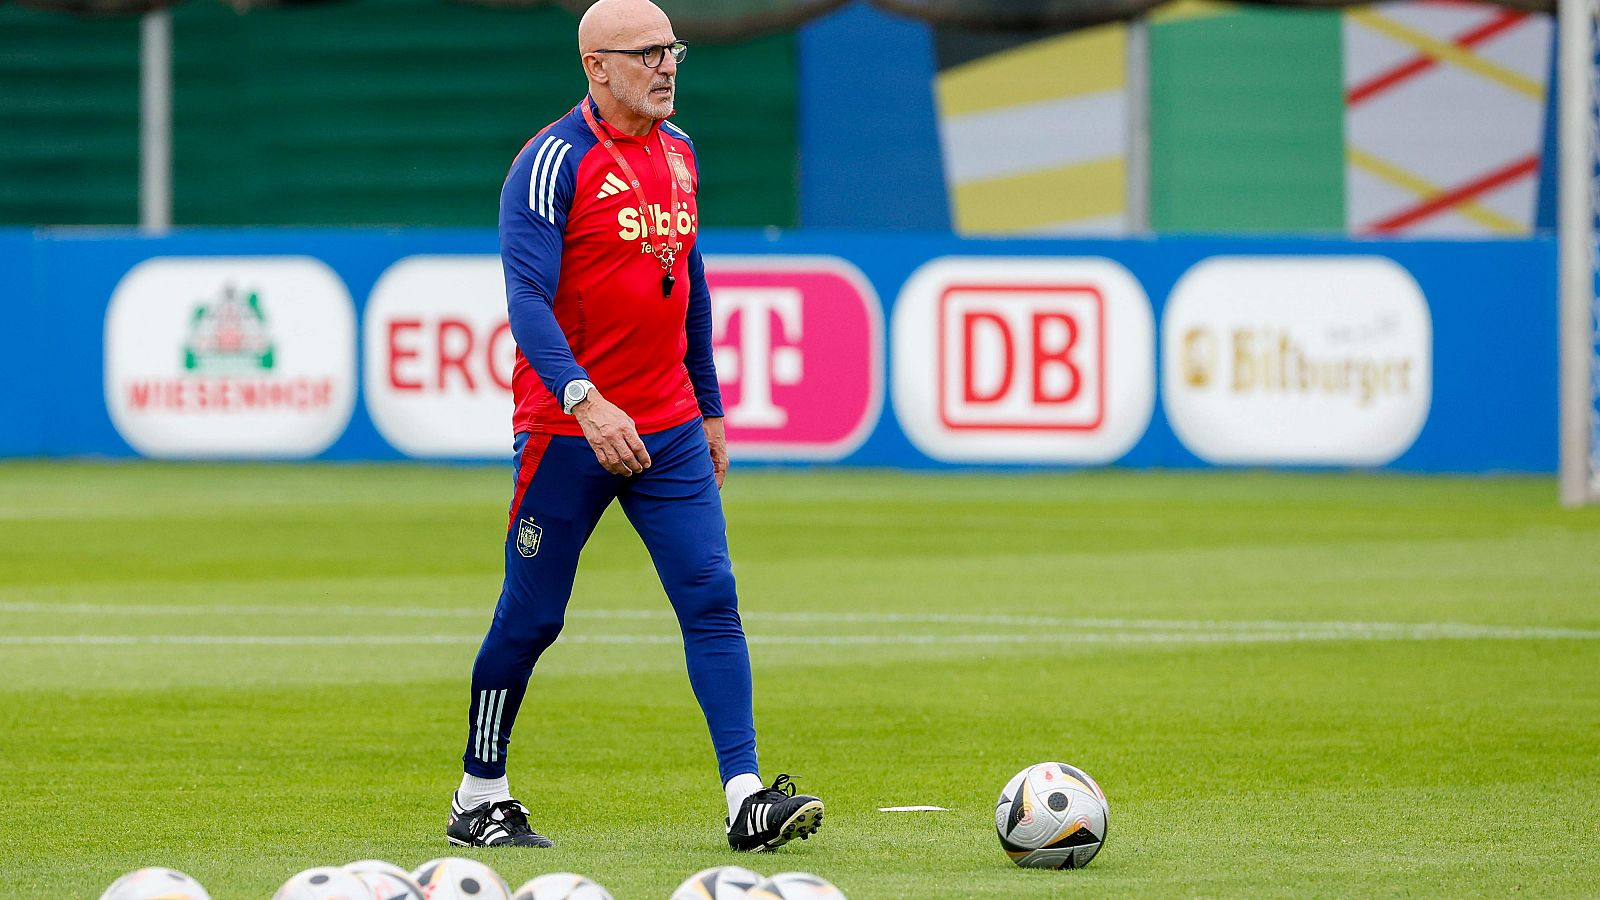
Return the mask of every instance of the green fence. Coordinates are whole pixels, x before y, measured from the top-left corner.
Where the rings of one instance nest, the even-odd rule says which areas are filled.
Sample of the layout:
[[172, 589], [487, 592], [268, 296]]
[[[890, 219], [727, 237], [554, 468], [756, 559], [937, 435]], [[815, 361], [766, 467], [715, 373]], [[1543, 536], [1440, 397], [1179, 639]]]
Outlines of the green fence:
[[[535, 131], [570, 108], [585, 90], [576, 50], [574, 17], [558, 9], [509, 10], [418, 0], [368, 0], [327, 6], [237, 14], [218, 4], [189, 3], [173, 9], [174, 220], [178, 225], [493, 225], [499, 188], [512, 156]], [[85, 20], [0, 6], [0, 224], [131, 224], [137, 220], [138, 20]], [[730, 45], [696, 45], [681, 71], [678, 123], [696, 137], [702, 154], [702, 215], [717, 226], [793, 225], [796, 219], [795, 38], [788, 33]]]
[[77, 19], [0, 6], [0, 224], [68, 223], [125, 224], [138, 218], [138, 164], [139, 22], [135, 19]]

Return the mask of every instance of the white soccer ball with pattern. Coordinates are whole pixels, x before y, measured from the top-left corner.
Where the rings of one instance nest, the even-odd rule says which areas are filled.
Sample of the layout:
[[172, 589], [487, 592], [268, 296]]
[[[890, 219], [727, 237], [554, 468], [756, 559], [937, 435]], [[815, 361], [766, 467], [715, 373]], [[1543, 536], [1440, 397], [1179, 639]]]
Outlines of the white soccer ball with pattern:
[[511, 890], [501, 876], [485, 864], [469, 859], [457, 857], [445, 857], [430, 861], [417, 868], [411, 875], [429, 900], [510, 900]]
[[775, 874], [757, 884], [746, 893], [747, 900], [846, 900], [845, 896], [836, 886], [814, 874], [797, 872]]
[[996, 828], [1002, 848], [1017, 865], [1022, 867], [1067, 869], [1083, 867], [1098, 853], [1106, 838], [1109, 812], [1105, 796], [1096, 782], [1081, 769], [1060, 762], [1046, 762], [1031, 766], [1014, 776], [1001, 792], [996, 809]]
[[391, 863], [380, 860], [361, 860], [347, 864], [342, 868], [358, 876], [372, 891], [373, 900], [425, 900], [425, 895], [410, 873]]
[[210, 900], [209, 894], [197, 880], [181, 872], [169, 868], [151, 867], [140, 869], [122, 876], [112, 883], [101, 896], [100, 900]]
[[604, 888], [586, 877], [572, 873], [552, 873], [535, 878], [522, 885], [514, 895], [513, 900], [613, 900], [612, 895]]
[[748, 890], [761, 881], [763, 877], [758, 873], [739, 866], [727, 865], [702, 870], [684, 881], [671, 896], [670, 900], [745, 900]]
[[273, 900], [372, 900], [371, 889], [356, 875], [336, 867], [323, 866], [305, 870], [293, 876], [281, 886], [274, 895]]

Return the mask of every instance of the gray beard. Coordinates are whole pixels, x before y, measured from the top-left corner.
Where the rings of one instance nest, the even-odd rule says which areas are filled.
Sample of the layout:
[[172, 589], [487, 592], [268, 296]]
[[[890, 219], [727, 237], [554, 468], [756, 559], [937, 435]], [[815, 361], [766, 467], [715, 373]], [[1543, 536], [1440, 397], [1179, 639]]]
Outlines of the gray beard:
[[665, 119], [673, 113], [674, 108], [672, 99], [657, 103], [650, 100], [648, 85], [642, 92], [635, 94], [626, 89], [620, 90], [613, 88], [613, 95], [631, 111], [638, 115], [655, 120]]

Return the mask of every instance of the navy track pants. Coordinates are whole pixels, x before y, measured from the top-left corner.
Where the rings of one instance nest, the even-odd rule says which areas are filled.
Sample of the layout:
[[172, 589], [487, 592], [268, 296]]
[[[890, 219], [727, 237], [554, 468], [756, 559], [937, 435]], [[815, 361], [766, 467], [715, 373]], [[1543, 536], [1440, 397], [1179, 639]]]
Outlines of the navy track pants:
[[606, 472], [583, 437], [519, 434], [515, 443], [516, 486], [505, 547], [505, 580], [492, 622], [473, 666], [465, 771], [477, 777], [496, 778], [505, 774], [508, 743], [534, 664], [560, 633], [582, 548], [611, 502], [617, 499], [648, 550], [683, 633], [689, 680], [708, 723], [723, 782], [738, 774], [758, 772], [753, 720], [750, 665], [727, 544], [725, 520], [700, 419], [665, 431], [642, 436], [653, 466], [630, 478]]

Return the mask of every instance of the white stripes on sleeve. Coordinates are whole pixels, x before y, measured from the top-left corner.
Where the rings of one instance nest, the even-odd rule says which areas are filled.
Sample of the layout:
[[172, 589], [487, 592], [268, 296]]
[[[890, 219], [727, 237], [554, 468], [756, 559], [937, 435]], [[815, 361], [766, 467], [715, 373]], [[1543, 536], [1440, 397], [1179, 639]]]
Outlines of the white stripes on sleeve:
[[571, 144], [557, 137], [551, 136], [545, 139], [536, 152], [530, 173], [529, 207], [535, 213], [555, 225], [555, 189], [564, 158], [571, 149]]

